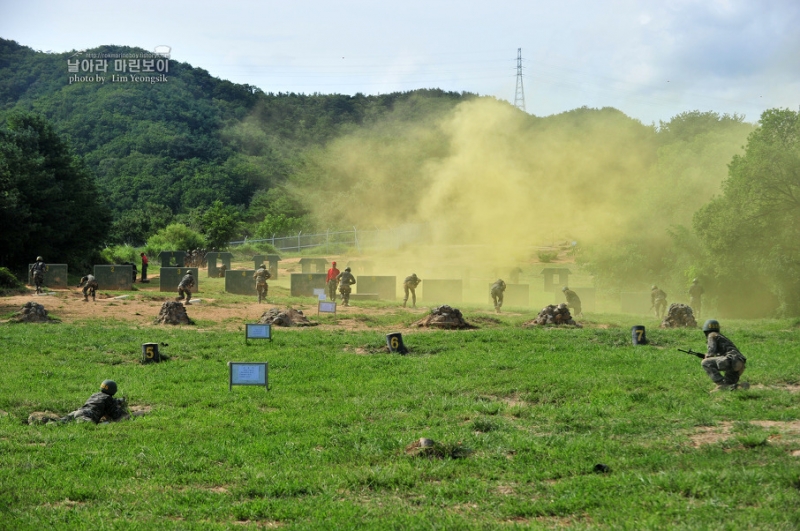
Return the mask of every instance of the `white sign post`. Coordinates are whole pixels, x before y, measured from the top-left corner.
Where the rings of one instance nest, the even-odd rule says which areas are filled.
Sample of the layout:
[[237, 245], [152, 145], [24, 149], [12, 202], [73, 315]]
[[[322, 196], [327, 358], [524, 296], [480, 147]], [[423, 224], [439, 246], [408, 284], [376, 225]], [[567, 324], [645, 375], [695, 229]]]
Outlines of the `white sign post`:
[[233, 385], [257, 386], [263, 386], [268, 390], [268, 362], [228, 362], [229, 372], [229, 391], [231, 391]]
[[265, 339], [272, 340], [271, 329], [271, 324], [251, 324], [247, 323], [249, 324], [245, 324], [245, 337], [246, 345], [249, 339]]
[[337, 303], [333, 301], [321, 301], [321, 299], [318, 303], [318, 315], [321, 313], [331, 313], [336, 314]]

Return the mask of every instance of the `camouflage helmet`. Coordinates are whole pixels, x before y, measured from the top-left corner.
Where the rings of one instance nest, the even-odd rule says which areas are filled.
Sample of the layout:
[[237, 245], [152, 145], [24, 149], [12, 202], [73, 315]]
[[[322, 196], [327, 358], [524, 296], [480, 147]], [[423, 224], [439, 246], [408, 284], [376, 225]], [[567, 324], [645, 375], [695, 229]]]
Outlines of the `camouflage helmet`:
[[101, 384], [100, 391], [111, 396], [113, 396], [117, 391], [117, 383], [112, 380], [104, 380]]
[[707, 334], [711, 332], [720, 332], [720, 325], [718, 321], [713, 319], [709, 319], [703, 324], [702, 331]]
[[658, 289], [657, 285], [652, 285], [651, 288], [651, 290], [655, 290]]
[[351, 268], [350, 267], [346, 267], [345, 270], [347, 272], [351, 272]]
[[262, 263], [260, 266], [260, 268], [267, 269], [267, 268], [266, 264]]
[[569, 288], [566, 286], [565, 285], [562, 289], [562, 292], [566, 292]]
[[413, 278], [417, 278], [417, 277], [416, 273], [412, 273], [411, 277]]
[[43, 261], [43, 257], [41, 256], [37, 256], [36, 261]]
[[699, 280], [698, 278], [694, 278], [692, 281], [693, 284], [697, 284]]

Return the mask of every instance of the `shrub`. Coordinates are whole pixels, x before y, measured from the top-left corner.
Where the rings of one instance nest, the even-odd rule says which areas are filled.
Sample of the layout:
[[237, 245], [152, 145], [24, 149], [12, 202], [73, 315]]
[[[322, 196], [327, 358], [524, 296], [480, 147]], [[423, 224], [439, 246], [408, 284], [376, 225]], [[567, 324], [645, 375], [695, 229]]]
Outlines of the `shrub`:
[[162, 251], [169, 250], [190, 250], [205, 247], [205, 241], [202, 235], [181, 223], [173, 223], [158, 232], [147, 240], [147, 249], [150, 254], [155, 255]]
[[537, 254], [539, 261], [543, 263], [549, 263], [558, 258], [558, 252], [554, 251], [539, 251]]
[[4, 267], [0, 267], [0, 290], [13, 290], [24, 289], [25, 287], [24, 283], [19, 280], [10, 270]]

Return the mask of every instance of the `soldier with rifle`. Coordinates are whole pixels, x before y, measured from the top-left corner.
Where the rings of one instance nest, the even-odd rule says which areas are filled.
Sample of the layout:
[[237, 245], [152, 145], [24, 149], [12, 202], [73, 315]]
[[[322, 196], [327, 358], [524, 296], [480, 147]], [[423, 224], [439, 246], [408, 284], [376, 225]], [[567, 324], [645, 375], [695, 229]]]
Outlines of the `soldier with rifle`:
[[42, 289], [44, 278], [44, 274], [47, 267], [43, 260], [43, 256], [37, 256], [36, 261], [30, 268], [32, 278], [34, 286], [35, 286], [36, 294], [42, 293]]
[[416, 292], [415, 294], [416, 287], [423, 281], [418, 277], [417, 277], [416, 273], [411, 273], [413, 274], [405, 278], [403, 283], [404, 293], [403, 307], [405, 308], [407, 304], [410, 294], [412, 298], [412, 308], [416, 308]]
[[679, 351], [699, 357], [703, 360], [701, 364], [708, 375], [717, 386], [712, 392], [723, 390], [749, 389], [749, 383], [745, 382], [739, 383], [740, 378], [745, 369], [746, 359], [731, 340], [720, 333], [720, 325], [718, 321], [709, 318], [704, 324], [702, 329], [707, 339], [707, 351], [705, 355], [691, 350], [678, 349]]
[[505, 289], [506, 291], [506, 283], [502, 279], [498, 279], [495, 283], [493, 283], [490, 289], [490, 293], [492, 298], [496, 313], [500, 313], [500, 310], [503, 304], [504, 294]]
[[105, 417], [111, 420], [118, 420], [122, 418], [128, 418], [127, 406], [125, 398], [116, 399], [112, 397], [117, 391], [117, 384], [112, 380], [104, 380], [100, 387], [100, 392], [92, 394], [80, 409], [76, 410], [61, 418], [60, 422], [66, 422], [74, 420], [77, 422], [93, 422], [97, 424]]
[[175, 299], [178, 301], [183, 301], [185, 296], [186, 300], [185, 305], [191, 304], [191, 297], [192, 295], [191, 290], [195, 285], [195, 280], [190, 269], [179, 283], [178, 288], [178, 294], [179, 296]]
[[341, 293], [343, 301], [343, 306], [349, 306], [349, 300], [351, 292], [351, 285], [356, 283], [356, 278], [352, 275], [350, 267], [346, 267], [344, 271], [340, 273], [337, 277], [339, 284], [339, 292]]
[[651, 309], [654, 309], [655, 315], [658, 319], [662, 319], [666, 310], [667, 304], [667, 295], [664, 291], [660, 289], [654, 284], [651, 288]]
[[266, 265], [262, 263], [257, 271], [256, 269], [253, 277], [256, 281], [256, 287], [258, 295], [258, 303], [260, 304], [262, 300], [266, 300], [267, 295], [268, 291], [267, 279], [271, 278], [271, 274], [268, 270]]
[[567, 305], [568, 307], [573, 309], [573, 316], [582, 315], [582, 304], [580, 299], [578, 295], [572, 290], [565, 286], [561, 289], [565, 296]]
[[78, 287], [83, 287], [84, 302], [88, 302], [88, 295], [91, 294], [93, 302], [96, 302], [96, 291], [99, 287], [95, 277], [90, 274], [81, 277]]

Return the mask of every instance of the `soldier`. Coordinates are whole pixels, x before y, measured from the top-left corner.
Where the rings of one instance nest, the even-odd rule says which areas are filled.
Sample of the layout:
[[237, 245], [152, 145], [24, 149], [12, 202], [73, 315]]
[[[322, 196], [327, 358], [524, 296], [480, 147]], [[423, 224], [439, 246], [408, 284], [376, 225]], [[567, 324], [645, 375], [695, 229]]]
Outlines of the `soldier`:
[[37, 294], [42, 293], [42, 289], [44, 278], [44, 274], [47, 267], [43, 260], [43, 256], [37, 256], [36, 261], [30, 268], [32, 279]]
[[496, 313], [500, 313], [500, 309], [503, 304], [504, 292], [506, 289], [506, 283], [502, 279], [498, 279], [491, 287], [490, 291], [493, 301]]
[[351, 291], [351, 285], [356, 283], [356, 278], [352, 275], [350, 267], [346, 267], [344, 271], [340, 273], [337, 277], [339, 284], [339, 291], [342, 296], [344, 306], [349, 306], [349, 299]]
[[657, 318], [662, 319], [667, 307], [667, 295], [664, 291], [660, 289], [654, 284], [651, 288], [651, 309], [654, 309], [655, 315]]
[[582, 315], [581, 302], [580, 298], [575, 292], [571, 290], [566, 286], [561, 289], [566, 298], [567, 305], [569, 308], [573, 308], [573, 316]]
[[403, 307], [407, 307], [406, 306], [409, 296], [410, 292], [412, 299], [412, 308], [416, 308], [416, 297], [415, 290], [416, 288], [422, 280], [413, 272], [411, 276], [406, 277], [403, 284], [404, 291], [405, 297], [404, 295]]
[[145, 283], [149, 282], [147, 278], [147, 271], [149, 263], [149, 259], [144, 252], [141, 252], [140, 255], [142, 263], [141, 283]]
[[255, 272], [253, 277], [256, 281], [256, 287], [258, 295], [258, 303], [260, 304], [262, 300], [266, 300], [268, 291], [268, 286], [266, 280], [272, 277], [266, 265], [262, 263], [259, 269]]
[[88, 295], [90, 292], [93, 302], [96, 302], [96, 291], [98, 288], [98, 284], [95, 277], [89, 274], [82, 277], [78, 286], [76, 287], [83, 287], [84, 302], [88, 302]]
[[328, 292], [328, 295], [331, 301], [336, 301], [336, 292], [338, 285], [338, 276], [340, 275], [340, 271], [336, 267], [337, 264], [334, 260], [330, 269], [328, 270], [326, 280], [326, 284]]
[[696, 318], [700, 319], [702, 303], [701, 300], [704, 291], [703, 287], [699, 285], [697, 278], [694, 278], [691, 286], [688, 291], [690, 298], [690, 305], [694, 312]]
[[192, 274], [191, 270], [189, 270], [179, 283], [178, 288], [178, 295], [179, 295], [176, 299], [178, 302], [184, 300], [184, 296], [186, 296], [186, 300], [185, 304], [187, 305], [191, 304], [191, 290], [195, 285], [195, 280]]
[[[704, 324], [702, 329], [707, 339], [707, 353], [701, 364], [703, 368], [717, 386], [712, 392], [723, 390], [749, 389], [749, 382], [738, 383], [741, 375], [745, 371], [746, 359], [732, 341], [720, 333], [720, 325], [718, 321], [709, 318]], [[724, 377], [720, 372], [724, 372]]]
[[80, 409], [76, 410], [61, 418], [60, 421], [65, 422], [74, 420], [77, 422], [90, 422], [99, 423], [102, 418], [107, 417], [113, 420], [118, 420], [122, 418], [128, 418], [126, 402], [124, 398], [114, 400], [113, 396], [117, 390], [117, 384], [111, 380], [104, 380], [101, 385], [100, 392], [93, 394]]

